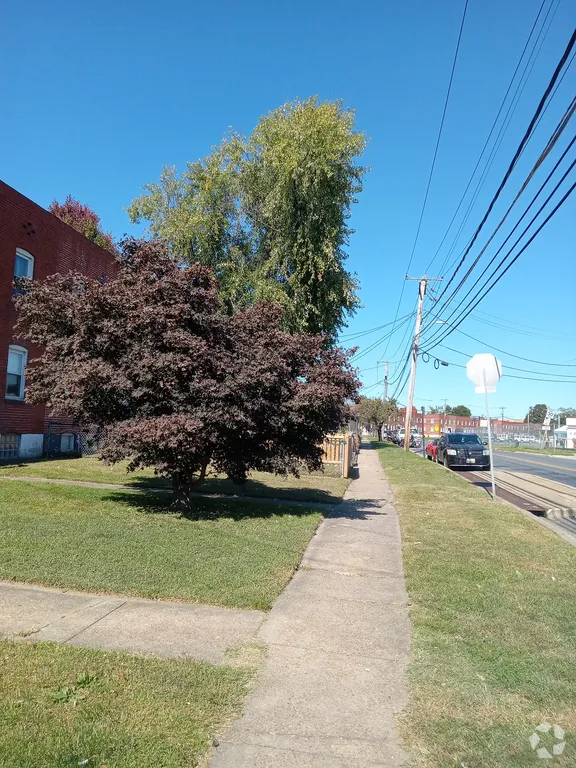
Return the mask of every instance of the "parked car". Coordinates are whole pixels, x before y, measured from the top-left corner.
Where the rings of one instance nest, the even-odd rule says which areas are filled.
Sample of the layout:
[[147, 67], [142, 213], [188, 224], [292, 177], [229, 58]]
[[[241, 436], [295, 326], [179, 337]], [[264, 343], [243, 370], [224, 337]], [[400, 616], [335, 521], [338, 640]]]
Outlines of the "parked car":
[[426, 453], [426, 459], [437, 462], [437, 447], [439, 442], [439, 438], [437, 438], [432, 440], [427, 444], [425, 449]]
[[490, 469], [490, 456], [489, 451], [478, 435], [471, 433], [447, 433], [440, 438], [437, 447], [437, 461], [451, 468], [468, 467], [472, 466], [484, 470]]

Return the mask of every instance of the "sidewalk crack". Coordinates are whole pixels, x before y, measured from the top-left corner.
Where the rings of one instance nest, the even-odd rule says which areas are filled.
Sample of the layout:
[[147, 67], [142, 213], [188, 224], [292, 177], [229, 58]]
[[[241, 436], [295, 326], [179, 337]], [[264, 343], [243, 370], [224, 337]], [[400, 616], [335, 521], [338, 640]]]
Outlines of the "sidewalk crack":
[[124, 601], [118, 605], [114, 607], [109, 611], [103, 615], [99, 617], [89, 624], [73, 634], [61, 643], [65, 644], [67, 643], [72, 639], [73, 639], [87, 630], [108, 616], [115, 611], [127, 604], [128, 601]]

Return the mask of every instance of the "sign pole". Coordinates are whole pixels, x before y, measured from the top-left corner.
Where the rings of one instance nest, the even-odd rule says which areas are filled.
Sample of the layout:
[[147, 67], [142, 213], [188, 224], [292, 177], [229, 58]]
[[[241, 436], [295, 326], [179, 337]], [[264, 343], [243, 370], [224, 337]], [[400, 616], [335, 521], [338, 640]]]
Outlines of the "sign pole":
[[492, 498], [496, 499], [496, 494], [493, 459], [492, 438], [491, 422], [490, 417], [489, 409], [488, 392], [486, 380], [486, 373], [483, 369], [483, 376], [485, 399], [485, 405], [487, 421], [490, 461], [491, 480], [492, 490]]

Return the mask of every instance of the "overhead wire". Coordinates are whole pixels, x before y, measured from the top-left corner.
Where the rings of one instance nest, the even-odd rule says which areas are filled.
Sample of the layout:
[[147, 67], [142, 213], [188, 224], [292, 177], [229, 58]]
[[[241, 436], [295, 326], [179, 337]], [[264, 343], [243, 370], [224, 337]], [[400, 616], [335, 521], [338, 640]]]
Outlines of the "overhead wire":
[[[502, 243], [484, 269], [464, 296], [446, 319], [445, 323], [449, 324], [451, 319], [459, 310], [487, 272], [539, 197], [576, 141], [576, 135], [568, 145], [534, 196], [522, 215]], [[576, 164], [575, 159], [562, 176], [553, 189], [513, 244], [508, 254], [513, 250], [527, 233], [563, 183]], [[445, 301], [443, 306], [435, 316], [439, 317], [442, 311], [448, 307], [450, 303], [469, 275], [481, 256], [485, 251], [487, 246], [485, 246], [451, 296]], [[492, 278], [500, 268], [507, 257], [504, 258], [488, 279]], [[571, 113], [573, 114], [576, 109], [576, 98]], [[443, 331], [437, 331], [432, 335], [441, 335]]]
[[510, 357], [524, 361], [540, 365], [549, 365], [547, 366], [566, 368], [564, 367], [576, 368], [576, 364], [556, 363], [528, 358], [517, 355], [504, 350], [491, 344], [489, 344], [459, 329], [456, 329], [458, 333], [478, 343], [495, 350]]
[[[471, 199], [451, 245], [441, 265], [440, 274], [444, 275], [452, 269], [464, 251], [447, 267], [448, 260], [454, 251], [461, 234], [469, 218], [504, 138], [534, 67], [560, 3], [558, 0], [547, 27], [546, 25], [548, 17], [553, 7], [553, 1], [547, 11], [540, 30], [537, 36], [511, 100], [481, 175], [477, 183]], [[534, 126], [534, 130], [538, 126], [566, 73], [565, 71], [558, 81], [552, 94]], [[540, 9], [534, 25], [535, 26], [541, 11]], [[524, 55], [524, 50], [519, 62], [519, 66]], [[532, 30], [528, 39], [528, 44], [532, 34]], [[521, 157], [525, 147], [520, 154]]]
[[[440, 274], [445, 275], [452, 269], [461, 257], [465, 249], [448, 266], [448, 260], [455, 250], [458, 241], [476, 203], [506, 134], [536, 62], [558, 7], [559, 1], [546, 28], [546, 22], [553, 5], [549, 7], [539, 32], [511, 100], [481, 175], [477, 183], [471, 199], [451, 245], [442, 263]], [[537, 120], [534, 127], [534, 132], [545, 114], [565, 74], [565, 71], [558, 81], [550, 98]], [[518, 157], [521, 157], [532, 137], [531, 136]]]
[[[528, 240], [501, 273], [493, 279], [511, 255], [514, 249], [527, 231], [544, 206], [542, 206], [522, 233], [500, 261], [484, 285], [476, 293], [470, 302], [461, 312], [457, 322], [449, 323], [448, 329], [440, 331], [440, 338], [434, 338], [434, 334], [427, 342], [427, 346], [435, 346], [446, 338], [464, 322], [468, 313], [476, 308], [480, 303], [500, 281], [549, 222], [570, 196], [576, 186], [575, 182], [568, 190]], [[466, 296], [449, 318], [451, 318], [466, 299]], [[476, 303], [472, 304], [484, 288], [486, 288]], [[489, 280], [493, 280], [492, 284], [488, 286]], [[550, 195], [546, 202], [550, 199]]]
[[[575, 182], [568, 190], [528, 240], [505, 268], [484, 291], [476, 303], [471, 306], [471, 302], [462, 312], [457, 322], [451, 324], [447, 331], [438, 339], [427, 340], [428, 346], [432, 340], [434, 346], [435, 346], [457, 329], [466, 318], [467, 312], [474, 310], [491, 290], [496, 286], [508, 271], [562, 206], [570, 196], [576, 187]], [[506, 254], [493, 272], [489, 279], [492, 279], [510, 256], [515, 245]], [[482, 289], [481, 287], [472, 300], [474, 301]]]
[[[576, 338], [565, 335], [550, 335], [550, 330], [524, 324], [511, 320], [502, 318], [491, 313], [484, 312], [477, 309], [471, 319], [502, 329], [503, 328], [512, 332], [555, 340], [566, 341], [576, 341]], [[478, 318], [477, 314], [483, 316]]]
[[[572, 35], [560, 60], [542, 96], [534, 114], [498, 187], [490, 202], [488, 207], [461, 257], [459, 262], [448, 282], [444, 287], [438, 299], [439, 302], [446, 293], [466, 259], [482, 230], [513, 171], [523, 150], [532, 134], [536, 123], [545, 106], [549, 96], [555, 85], [576, 41], [576, 29]], [[518, 193], [521, 194], [524, 188]]]
[[[433, 263], [436, 259], [460, 210], [481, 162], [505, 105], [506, 101], [511, 90], [515, 79], [533, 35], [535, 29], [546, 2], [546, 0], [542, 0], [541, 4], [523, 49], [498, 110], [474, 168], [466, 186], [453, 216], [436, 251], [427, 266], [425, 272], [428, 273]], [[440, 270], [441, 273], [445, 265], [444, 262]]]
[[[452, 63], [451, 70], [440, 123], [424, 197], [416, 232], [413, 244], [405, 274], [407, 276], [413, 260], [427, 203], [442, 134], [456, 66], [468, 7], [469, 0], [465, 0], [457, 41]], [[405, 289], [405, 279], [402, 283], [400, 294], [395, 314], [395, 322], [398, 315]], [[389, 346], [389, 340], [384, 353], [385, 356]]]
[[[347, 342], [356, 338], [362, 337], [368, 335], [391, 325], [393, 325], [393, 322], [389, 322], [376, 327], [352, 334], [347, 334], [339, 336], [339, 342], [343, 341]], [[412, 312], [398, 319], [402, 320], [412, 316], [414, 316], [415, 312]]]
[[[537, 371], [511, 366], [506, 363], [505, 367], [506, 369], [524, 373], [528, 373], [546, 376], [553, 376], [557, 378], [567, 379], [572, 379], [576, 380], [576, 372], [571, 374], [558, 374], [548, 371]], [[473, 356], [460, 350], [457, 350], [441, 343], [439, 346], [450, 351], [461, 355], [470, 359]], [[547, 365], [548, 364], [539, 360], [539, 364]], [[490, 349], [490, 345], [485, 345]], [[503, 352], [501, 354], [509, 354]], [[576, 367], [575, 365], [570, 367]]]

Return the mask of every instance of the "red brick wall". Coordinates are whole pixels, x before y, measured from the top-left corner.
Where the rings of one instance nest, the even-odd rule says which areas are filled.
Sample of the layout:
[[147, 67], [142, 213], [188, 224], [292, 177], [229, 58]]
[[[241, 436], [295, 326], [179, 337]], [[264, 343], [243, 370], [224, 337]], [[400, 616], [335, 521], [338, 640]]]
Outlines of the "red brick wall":
[[39, 356], [41, 350], [19, 340], [12, 335], [17, 314], [12, 299], [14, 267], [17, 247], [23, 249], [34, 256], [34, 279], [42, 280], [49, 275], [76, 270], [91, 278], [110, 277], [116, 273], [115, 256], [96, 245], [41, 207], [0, 181], [0, 433], [39, 434], [44, 433], [45, 407], [5, 399], [8, 349], [10, 344], [20, 344], [28, 349], [30, 359]]

